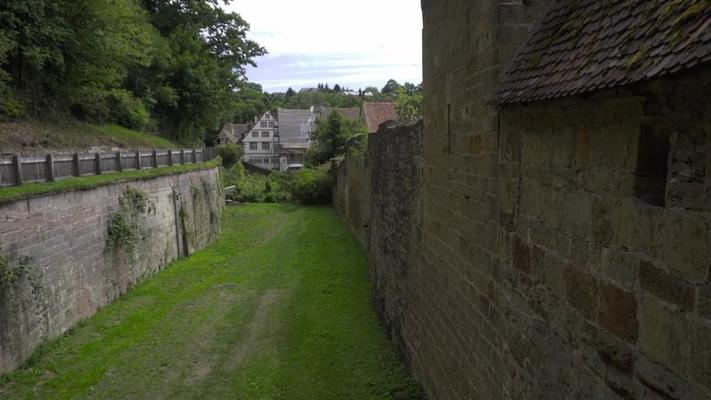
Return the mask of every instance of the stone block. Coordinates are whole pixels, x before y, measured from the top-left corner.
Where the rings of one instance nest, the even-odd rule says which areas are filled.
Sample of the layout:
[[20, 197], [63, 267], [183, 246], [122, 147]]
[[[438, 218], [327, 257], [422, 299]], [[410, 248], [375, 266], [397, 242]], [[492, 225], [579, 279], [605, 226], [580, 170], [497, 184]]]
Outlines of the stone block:
[[526, 274], [531, 274], [531, 254], [529, 246], [527, 242], [523, 238], [518, 235], [514, 235], [514, 267], [520, 271]]
[[599, 298], [599, 310], [597, 318], [598, 324], [619, 338], [633, 344], [636, 343], [639, 332], [639, 323], [637, 319], [637, 300], [634, 293], [626, 291], [616, 286], [606, 283], [602, 283], [600, 287]]
[[640, 283], [642, 288], [657, 297], [663, 300], [678, 306], [682, 312], [693, 311], [695, 303], [695, 288], [691, 285], [656, 267], [650, 262], [641, 262], [639, 275]]
[[595, 314], [598, 306], [598, 298], [599, 282], [591, 275], [585, 271], [569, 264], [565, 269], [566, 297], [569, 304], [585, 318], [591, 320], [595, 318]]
[[[706, 388], [711, 393], [711, 326], [706, 322], [694, 322], [691, 327], [691, 351], [689, 363], [689, 373], [692, 379]], [[711, 394], [708, 397], [711, 398]]]
[[698, 311], [700, 316], [709, 320], [711, 320], [711, 283], [707, 283], [699, 288], [698, 301]]
[[707, 281], [711, 262], [711, 243], [709, 223], [706, 218], [687, 211], [675, 209], [666, 211], [656, 224], [652, 241], [653, 246], [651, 254], [657, 263], [669, 269], [673, 274], [690, 283], [703, 283]]
[[687, 365], [690, 348], [689, 330], [685, 315], [662, 303], [649, 296], [644, 296], [640, 311], [640, 336], [639, 345], [642, 352], [651, 359], [671, 369], [681, 376], [685, 376], [687, 372]]

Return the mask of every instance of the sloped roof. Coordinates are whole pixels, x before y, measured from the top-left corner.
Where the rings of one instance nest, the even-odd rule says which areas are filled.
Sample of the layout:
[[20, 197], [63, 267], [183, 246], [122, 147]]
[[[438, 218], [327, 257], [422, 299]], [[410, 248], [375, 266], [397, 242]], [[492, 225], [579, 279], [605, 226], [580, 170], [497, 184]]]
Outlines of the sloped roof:
[[648, 79], [661, 77], [711, 61], [711, 2], [707, 0], [562, 0], [555, 4], [529, 38], [506, 71], [494, 99], [499, 104], [527, 102], [555, 98], [624, 85]]
[[363, 105], [363, 110], [365, 122], [369, 132], [373, 133], [378, 131], [380, 125], [385, 122], [397, 119], [397, 114], [394, 103], [386, 102], [365, 102]]
[[355, 121], [360, 121], [360, 112], [359, 108], [344, 108], [338, 107], [334, 108], [323, 106], [315, 108], [319, 113], [321, 117], [327, 117], [333, 112], [337, 112], [346, 118]]
[[279, 130], [280, 142], [285, 143], [296, 143], [307, 144], [310, 134], [314, 128], [315, 116], [309, 109], [288, 109], [278, 108], [279, 122]]
[[226, 123], [221, 131], [219, 135], [220, 138], [225, 138], [229, 139], [232, 143], [237, 143], [241, 141], [245, 133], [251, 129], [251, 124], [242, 124]]

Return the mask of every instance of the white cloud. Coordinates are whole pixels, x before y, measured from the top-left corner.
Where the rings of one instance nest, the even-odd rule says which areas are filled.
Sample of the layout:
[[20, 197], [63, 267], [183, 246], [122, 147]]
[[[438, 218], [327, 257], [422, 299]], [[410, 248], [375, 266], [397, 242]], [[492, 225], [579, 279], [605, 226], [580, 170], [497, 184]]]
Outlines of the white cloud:
[[[241, 14], [251, 25], [250, 37], [268, 49], [270, 55], [257, 59], [260, 69], [249, 68], [248, 75], [250, 80], [263, 84], [267, 90], [284, 90], [286, 86], [302, 87], [314, 85], [319, 82], [339, 83], [353, 87], [374, 85], [381, 86], [390, 78], [406, 81], [421, 81], [421, 40], [422, 20], [419, 0], [302, 0], [298, 1], [280, 0], [234, 0], [227, 8]], [[324, 76], [314, 76], [304, 79], [303, 75], [315, 70], [322, 72]], [[350, 68], [350, 72], [338, 71], [342, 67]], [[302, 75], [300, 80], [293, 75]], [[295, 83], [286, 83], [293, 78]]]

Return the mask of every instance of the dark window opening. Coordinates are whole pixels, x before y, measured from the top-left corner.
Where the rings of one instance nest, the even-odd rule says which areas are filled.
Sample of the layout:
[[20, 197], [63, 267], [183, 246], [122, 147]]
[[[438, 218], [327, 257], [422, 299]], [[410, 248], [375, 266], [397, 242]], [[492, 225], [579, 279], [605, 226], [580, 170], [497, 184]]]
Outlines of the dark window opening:
[[648, 126], [642, 126], [640, 134], [635, 184], [635, 196], [646, 203], [657, 206], [664, 207], [665, 202], [668, 167], [668, 162], [670, 151], [669, 133], [661, 133]]

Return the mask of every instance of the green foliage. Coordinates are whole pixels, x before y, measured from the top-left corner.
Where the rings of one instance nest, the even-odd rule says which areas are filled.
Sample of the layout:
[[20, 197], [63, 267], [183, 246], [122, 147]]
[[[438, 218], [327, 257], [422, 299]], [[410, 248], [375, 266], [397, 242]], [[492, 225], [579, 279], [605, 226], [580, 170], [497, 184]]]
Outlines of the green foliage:
[[264, 49], [246, 38], [248, 24], [237, 14], [224, 11], [217, 0], [7, 0], [0, 3], [0, 118], [14, 118], [26, 112], [31, 115], [68, 114], [90, 121], [117, 123], [133, 129], [160, 128], [182, 142], [205, 137], [207, 133], [218, 129], [221, 123], [245, 112], [237, 106], [250, 98], [240, 100], [239, 86], [243, 84], [245, 64], [253, 64], [253, 58], [265, 53]]
[[248, 82], [241, 82], [238, 86], [235, 96], [236, 96], [234, 111], [233, 121], [242, 122], [248, 122], [253, 121], [255, 117], [261, 117], [267, 111], [276, 109], [277, 100], [271, 94], [265, 93], [262, 89], [261, 85]]
[[288, 108], [297, 108], [306, 109], [314, 105], [319, 105], [333, 107], [342, 107], [347, 108], [360, 106], [361, 98], [357, 96], [349, 95], [340, 91], [331, 90], [323, 86], [323, 88], [308, 92], [301, 92], [287, 91], [286, 95], [280, 98], [274, 97], [272, 101], [273, 106]]
[[381, 91], [384, 94], [396, 94], [401, 88], [400, 84], [395, 80], [394, 79], [390, 79], [386, 84]]
[[237, 186], [240, 181], [242, 180], [245, 175], [245, 170], [244, 165], [240, 162], [236, 162], [232, 167], [228, 168], [224, 168], [223, 177], [223, 186]]
[[222, 164], [224, 168], [229, 169], [239, 162], [243, 154], [243, 149], [241, 145], [233, 144], [225, 144], [217, 146], [217, 152], [222, 160]]
[[119, 199], [119, 210], [113, 217], [109, 227], [108, 240], [111, 249], [115, 251], [119, 249], [124, 249], [128, 254], [132, 253], [141, 237], [141, 228], [139, 222], [143, 215], [153, 211], [153, 207], [145, 193], [137, 189], [132, 188], [128, 188]]
[[224, 182], [225, 186], [236, 186], [236, 193], [231, 199], [240, 202], [256, 203], [265, 202], [270, 203], [291, 201], [292, 197], [292, 176], [287, 173], [274, 172], [268, 175], [252, 174], [245, 173], [244, 167], [240, 162], [225, 171], [224, 178]]
[[109, 229], [108, 239], [112, 249], [115, 250], [121, 248], [125, 249], [128, 253], [132, 252], [136, 244], [140, 237], [140, 227], [136, 221], [131, 219], [126, 213], [118, 212], [112, 219]]
[[4, 255], [0, 254], [0, 288], [11, 288], [22, 278], [27, 275], [29, 268], [29, 259], [25, 258], [18, 261], [14, 262]]
[[323, 164], [327, 162], [333, 158], [345, 155], [351, 151], [360, 151], [364, 148], [367, 138], [367, 128], [361, 123], [343, 117], [340, 113], [333, 112], [325, 119], [317, 120], [317, 128], [312, 134], [312, 139], [314, 143], [308, 151], [306, 155], [306, 162], [308, 166], [315, 166]]
[[398, 122], [408, 124], [413, 123], [423, 118], [422, 110], [423, 98], [422, 88], [420, 84], [418, 87], [408, 83], [404, 86], [397, 89], [396, 109], [398, 116]]
[[333, 184], [333, 177], [326, 168], [306, 168], [296, 172], [294, 176], [293, 185], [293, 196], [296, 201], [302, 204], [310, 205], [315, 204], [326, 204], [330, 202], [331, 198], [331, 191]]

